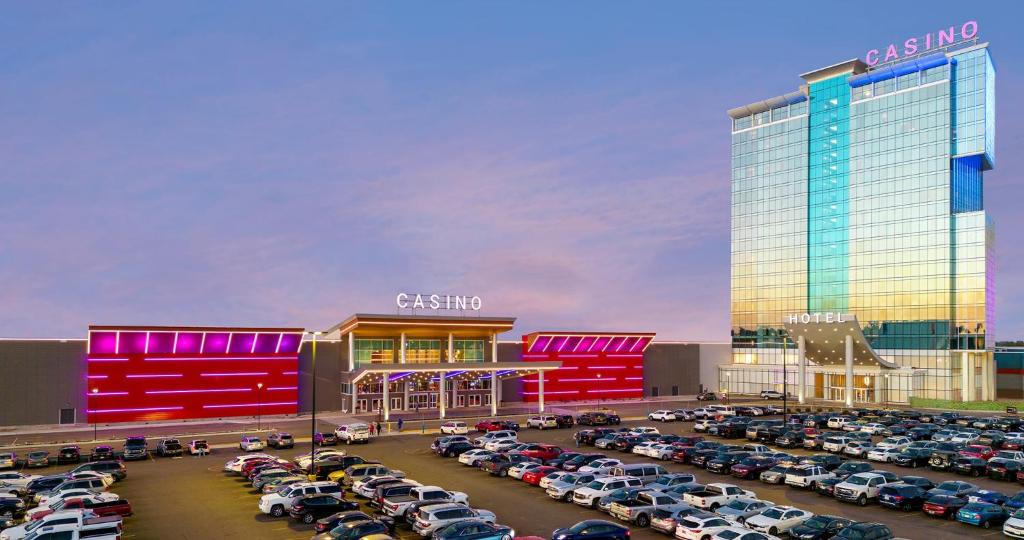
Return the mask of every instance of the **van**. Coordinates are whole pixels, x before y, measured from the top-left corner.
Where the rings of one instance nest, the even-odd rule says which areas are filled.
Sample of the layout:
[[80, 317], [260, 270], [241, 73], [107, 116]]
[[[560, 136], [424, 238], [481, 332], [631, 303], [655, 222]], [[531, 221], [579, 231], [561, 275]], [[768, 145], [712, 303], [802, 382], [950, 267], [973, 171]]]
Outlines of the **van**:
[[337, 427], [334, 431], [337, 441], [343, 441], [347, 444], [358, 443], [369, 443], [369, 428], [368, 424], [362, 423], [356, 423], [352, 424], [344, 424]]
[[715, 416], [736, 416], [736, 411], [734, 407], [725, 405], [711, 405], [706, 408], [711, 411], [712, 411]]
[[614, 477], [621, 476], [627, 476], [639, 478], [644, 485], [652, 482], [661, 475], [667, 474], [667, 471], [660, 465], [652, 463], [638, 463], [636, 464], [626, 464], [616, 467], [611, 470], [610, 475]]

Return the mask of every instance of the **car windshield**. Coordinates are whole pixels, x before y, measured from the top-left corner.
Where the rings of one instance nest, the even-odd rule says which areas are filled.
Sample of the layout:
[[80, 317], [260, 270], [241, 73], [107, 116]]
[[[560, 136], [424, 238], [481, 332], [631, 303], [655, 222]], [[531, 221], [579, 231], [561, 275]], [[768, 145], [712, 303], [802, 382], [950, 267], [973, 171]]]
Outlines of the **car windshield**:
[[772, 508], [760, 514], [766, 517], [772, 519], [781, 519], [784, 513], [784, 511], [780, 509], [776, 508]]
[[959, 487], [958, 483], [954, 481], [944, 481], [935, 488], [939, 490], [952, 491], [957, 491]]
[[586, 485], [587, 488], [590, 488], [596, 490], [601, 490], [603, 489], [605, 484], [600, 481], [595, 480]]
[[34, 459], [39, 458], [45, 457], [47, 454], [46, 452], [32, 452], [28, 454], [29, 457]]
[[847, 482], [854, 485], [867, 485], [869, 479], [865, 477], [856, 476], [852, 476], [846, 480]]
[[804, 526], [815, 530], [825, 530], [828, 526], [831, 520], [818, 516], [808, 520], [803, 523]]

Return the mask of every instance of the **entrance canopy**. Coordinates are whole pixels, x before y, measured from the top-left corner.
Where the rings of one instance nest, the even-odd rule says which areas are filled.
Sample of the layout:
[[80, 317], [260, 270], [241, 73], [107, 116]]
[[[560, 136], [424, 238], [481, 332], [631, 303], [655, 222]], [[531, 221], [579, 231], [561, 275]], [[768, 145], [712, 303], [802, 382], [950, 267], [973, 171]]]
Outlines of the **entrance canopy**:
[[854, 315], [839, 313], [804, 313], [785, 317], [784, 326], [791, 340], [798, 341], [803, 337], [805, 358], [816, 364], [826, 366], [841, 366], [846, 364], [846, 343], [848, 335], [852, 341], [853, 363], [860, 366], [899, 369], [898, 365], [884, 359], [874, 351]]
[[480, 362], [472, 363], [459, 363], [405, 364], [374, 364], [360, 368], [350, 373], [343, 373], [342, 377], [353, 383], [380, 383], [386, 375], [391, 382], [421, 378], [437, 378], [443, 373], [447, 380], [457, 380], [474, 379], [494, 376], [500, 379], [513, 378], [554, 370], [561, 368], [561, 362]]

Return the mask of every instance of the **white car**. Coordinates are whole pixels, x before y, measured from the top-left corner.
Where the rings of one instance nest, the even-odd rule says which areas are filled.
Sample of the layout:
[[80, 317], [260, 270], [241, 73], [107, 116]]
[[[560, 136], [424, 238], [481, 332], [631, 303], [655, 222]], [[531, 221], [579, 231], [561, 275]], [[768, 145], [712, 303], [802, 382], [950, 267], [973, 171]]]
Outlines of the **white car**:
[[947, 442], [951, 441], [953, 437], [958, 433], [953, 430], [940, 430], [932, 434], [931, 440], [937, 442]]
[[847, 417], [838, 416], [836, 417], [830, 417], [827, 422], [827, 427], [834, 429], [841, 429], [848, 423], [852, 420]]
[[231, 472], [240, 473], [243, 467], [248, 461], [260, 459], [274, 458], [275, 457], [268, 454], [261, 453], [259, 454], [250, 454], [236, 457], [224, 464], [224, 471]]
[[335, 435], [338, 441], [348, 444], [357, 443], [369, 443], [369, 424], [361, 423], [339, 425], [335, 430]]
[[822, 446], [822, 449], [827, 452], [838, 453], [842, 452], [846, 445], [852, 441], [852, 439], [845, 437], [836, 437], [834, 436], [826, 438]]
[[449, 421], [442, 424], [440, 428], [440, 433], [448, 435], [466, 435], [469, 431], [468, 425], [464, 422], [458, 421]]
[[674, 411], [670, 410], [658, 410], [648, 414], [648, 419], [652, 421], [660, 421], [664, 422], [675, 421], [678, 419], [677, 418]]
[[868, 423], [860, 428], [860, 431], [863, 432], [869, 433], [873, 435], [880, 435], [887, 428], [884, 424], [876, 423]]
[[26, 511], [25, 515], [26, 521], [30, 521], [33, 516], [43, 512], [56, 511], [62, 510], [65, 502], [71, 498], [80, 498], [91, 503], [98, 502], [105, 502], [120, 499], [117, 494], [107, 492], [101, 493], [95, 493], [91, 492], [75, 494], [70, 494], [70, 492], [66, 492], [61, 495]]
[[496, 519], [495, 513], [481, 509], [473, 509], [463, 504], [454, 503], [436, 505], [420, 508], [413, 526], [414, 531], [424, 537], [431, 537], [433, 532], [454, 522], [472, 519], [478, 519], [490, 523], [494, 523]]
[[509, 467], [508, 472], [508, 476], [517, 479], [521, 479], [525, 473], [536, 468], [543, 466], [541, 463], [531, 462], [523, 462]]
[[283, 516], [290, 510], [294, 502], [307, 495], [330, 495], [341, 496], [343, 490], [336, 482], [328, 481], [321, 481], [317, 482], [298, 482], [287, 486], [277, 491], [262, 495], [258, 502], [258, 507], [262, 513], [277, 517]]
[[572, 502], [578, 505], [596, 509], [600, 499], [616, 490], [629, 487], [641, 487], [643, 484], [640, 478], [628, 477], [602, 477], [596, 478], [585, 486], [576, 488], [573, 494]]
[[891, 436], [883, 440], [876, 445], [876, 448], [881, 449], [891, 449], [902, 450], [909, 446], [913, 442], [909, 437], [895, 436]]
[[693, 430], [696, 432], [705, 432], [714, 424], [713, 420], [706, 418], [701, 418], [696, 420], [693, 426]]
[[243, 451], [249, 452], [262, 450], [265, 448], [264, 444], [259, 437], [253, 436], [243, 436], [239, 444], [239, 448]]
[[[561, 480], [565, 477], [572, 475], [577, 473], [565, 471], [555, 471], [550, 473], [546, 476], [542, 478], [539, 483], [539, 488], [546, 490], [553, 483]], [[593, 474], [591, 473], [583, 473], [586, 474]]]
[[1004, 523], [1002, 530], [1003, 534], [1011, 538], [1020, 539], [1024, 539], [1024, 509], [1019, 509], [1011, 514], [1010, 518], [1006, 521]]
[[782, 533], [786, 533], [792, 528], [813, 517], [813, 513], [790, 506], [783, 506], [779, 505], [768, 509], [755, 516], [748, 518], [744, 523], [745, 526], [759, 532], [770, 534], [774, 536]]
[[675, 531], [675, 538], [682, 540], [702, 540], [734, 525], [724, 518], [713, 514], [700, 513], [688, 516], [681, 519], [678, 524]]
[[376, 489], [379, 485], [389, 482], [399, 482], [420, 485], [419, 482], [402, 477], [389, 476], [385, 476], [365, 478], [354, 482], [352, 486], [352, 492], [361, 497], [369, 499], [373, 496]]
[[635, 444], [631, 450], [631, 453], [646, 456], [648, 449], [656, 443], [653, 441], [645, 441]]
[[83, 497], [102, 497], [102, 500], [118, 500], [119, 496], [115, 494], [84, 488], [73, 488], [55, 492], [47, 495], [40, 495], [37, 502], [39, 507], [47, 507], [57, 501], [70, 498]]
[[705, 407], [693, 409], [693, 413], [696, 419], [709, 419], [715, 417], [715, 411]]
[[784, 483], [788, 485], [814, 489], [817, 483], [828, 479], [835, 478], [836, 475], [822, 466], [813, 464], [805, 464], [789, 469], [786, 473]]
[[494, 452], [479, 448], [477, 449], [469, 450], [463, 453], [458, 457], [458, 461], [463, 464], [468, 466], [475, 467], [479, 466], [479, 463], [485, 458], [494, 454]]
[[711, 540], [781, 540], [776, 536], [753, 531], [749, 529], [741, 527], [728, 527], [711, 536]]
[[509, 430], [501, 430], [499, 431], [495, 431], [489, 432], [473, 440], [473, 444], [478, 447], [482, 447], [491, 442], [501, 440], [510, 440], [514, 442], [518, 442], [518, 436], [516, 432]]
[[894, 448], [883, 448], [877, 447], [867, 452], [867, 458], [869, 461], [873, 461], [889, 463], [893, 461], [895, 457], [901, 454], [902, 450]]
[[874, 447], [871, 442], [857, 441], [851, 441], [843, 448], [842, 452], [843, 454], [855, 457], [865, 457]]
[[187, 448], [190, 455], [198, 455], [201, 453], [206, 454], [210, 454], [212, 450], [208, 444], [206, 440], [192, 440], [189, 444]]
[[519, 444], [517, 441], [508, 439], [504, 439], [500, 440], [495, 440], [485, 443], [483, 447], [486, 450], [494, 452], [505, 452], [510, 450], [514, 447]]
[[658, 428], [650, 426], [637, 426], [629, 429], [628, 433], [632, 435], [636, 435], [640, 436], [647, 435], [656, 435], [660, 434]]
[[29, 482], [41, 477], [40, 475], [28, 474], [12, 471], [0, 472], [0, 486], [17, 488], [22, 489], [26, 487]]
[[602, 458], [593, 461], [587, 465], [583, 466], [578, 469], [581, 472], [593, 473], [599, 475], [606, 475], [610, 474], [611, 470], [615, 468], [623, 465], [623, 461], [613, 458]]
[[645, 455], [654, 459], [665, 460], [671, 459], [672, 455], [676, 451], [676, 447], [671, 444], [661, 443], [651, 444], [648, 448]]
[[554, 428], [558, 428], [557, 417], [550, 415], [536, 415], [528, 418], [526, 422], [526, 427], [539, 429]]
[[970, 444], [977, 440], [980, 436], [976, 433], [970, 432], [958, 432], [950, 438], [950, 442], [966, 444]]

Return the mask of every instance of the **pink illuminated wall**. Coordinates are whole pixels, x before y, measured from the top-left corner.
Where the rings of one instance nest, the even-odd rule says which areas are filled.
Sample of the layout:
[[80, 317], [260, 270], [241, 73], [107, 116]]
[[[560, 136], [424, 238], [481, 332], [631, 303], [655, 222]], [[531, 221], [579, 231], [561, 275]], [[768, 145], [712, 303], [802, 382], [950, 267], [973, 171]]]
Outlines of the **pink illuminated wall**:
[[302, 337], [302, 329], [263, 329], [143, 327], [106, 327], [92, 326], [89, 331], [87, 382], [88, 421], [100, 423], [240, 416], [296, 413], [298, 405], [298, 358]]
[[[652, 333], [629, 334], [623, 333], [601, 334], [546, 332], [539, 332], [523, 336], [522, 361], [559, 361], [563, 366], [558, 370], [546, 372], [544, 380], [545, 401], [608, 400], [630, 398], [639, 398], [643, 396], [643, 353], [656, 335]], [[537, 375], [523, 378], [523, 400], [529, 402], [538, 401], [539, 386]]]

